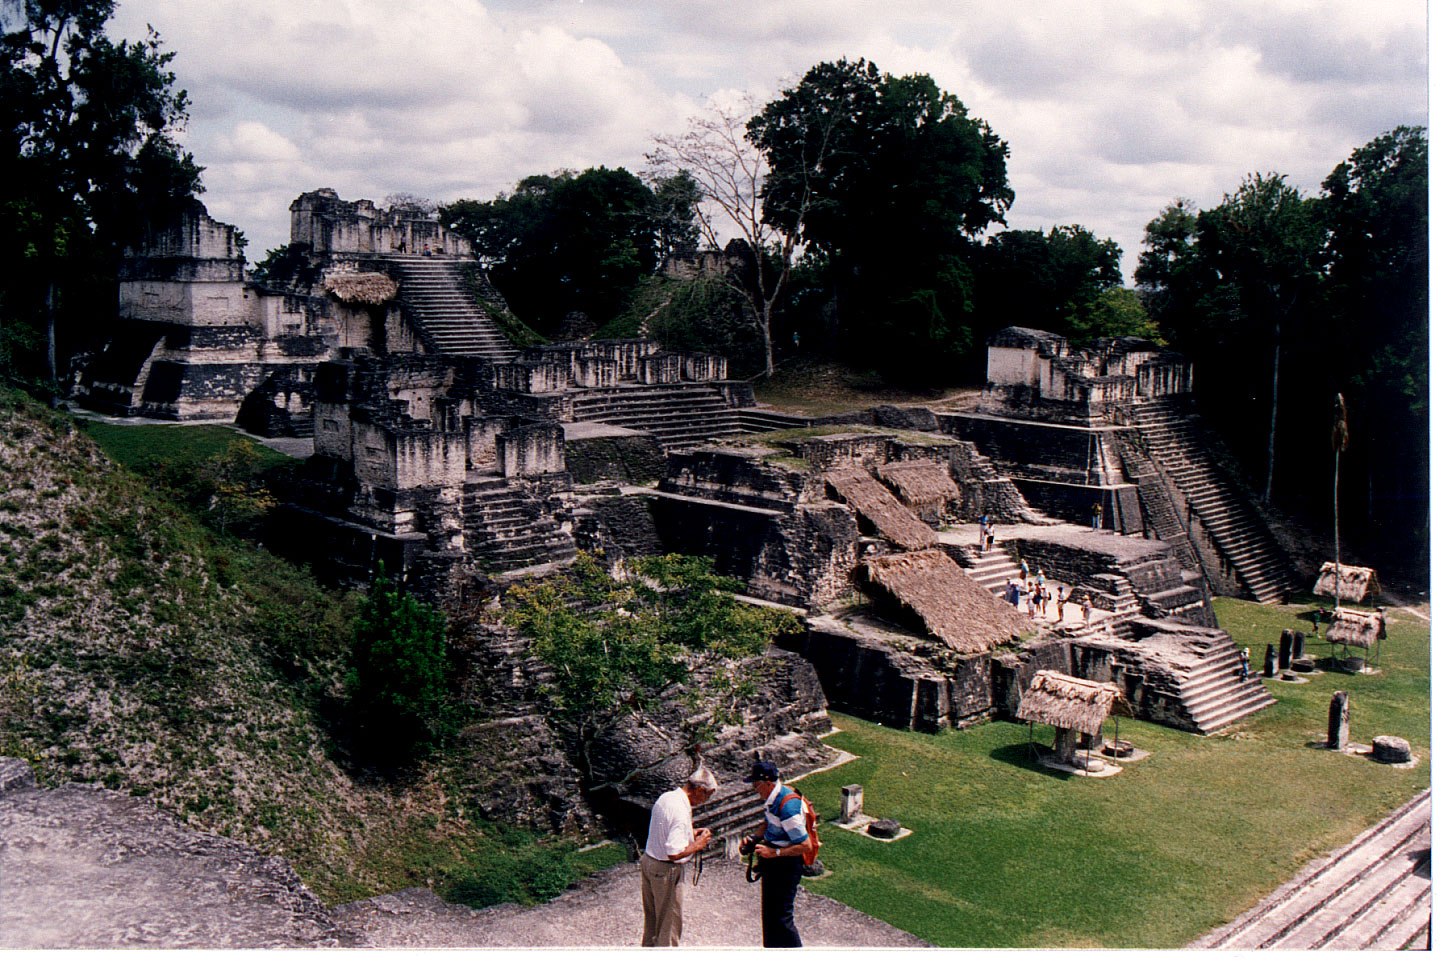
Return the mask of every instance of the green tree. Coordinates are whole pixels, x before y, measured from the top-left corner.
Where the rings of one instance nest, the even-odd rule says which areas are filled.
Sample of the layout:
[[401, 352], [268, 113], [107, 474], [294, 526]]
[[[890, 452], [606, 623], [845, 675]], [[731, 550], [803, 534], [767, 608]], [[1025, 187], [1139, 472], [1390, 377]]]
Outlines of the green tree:
[[981, 313], [990, 318], [989, 326], [994, 329], [1010, 325], [1030, 326], [1078, 338], [1103, 334], [1091, 331], [1090, 309], [1107, 289], [1118, 288], [1122, 278], [1119, 265], [1121, 250], [1113, 240], [1097, 238], [1091, 231], [1079, 225], [1054, 226], [1048, 233], [1036, 229], [999, 232], [986, 243], [979, 271]]
[[663, 199], [630, 171], [597, 167], [576, 175], [570, 171], [527, 177], [509, 194], [501, 194], [492, 201], [461, 200], [441, 208], [441, 219], [468, 238], [516, 315], [548, 337], [560, 332], [568, 314], [583, 312], [596, 327], [618, 315], [635, 283], [658, 269], [663, 244], [679, 248], [694, 239], [685, 229], [686, 208], [693, 193], [682, 180], [662, 183]]
[[[1279, 174], [1250, 175], [1215, 207], [1195, 214], [1182, 202], [1176, 202], [1147, 227], [1145, 252], [1140, 257], [1136, 276], [1167, 340], [1192, 357], [1201, 371], [1215, 371], [1211, 379], [1197, 378], [1198, 388], [1245, 461], [1259, 464], [1264, 500], [1273, 495], [1281, 412], [1283, 360], [1313, 326], [1321, 291], [1324, 226], [1314, 201], [1306, 199]], [[1235, 390], [1235, 383], [1247, 384], [1251, 389]]]
[[396, 766], [425, 753], [445, 733], [444, 708], [446, 685], [446, 620], [441, 612], [406, 593], [386, 576], [382, 566], [357, 619], [348, 685], [348, 705], [357, 756], [383, 766]]
[[1197, 326], [1195, 311], [1201, 295], [1202, 277], [1195, 246], [1198, 227], [1197, 214], [1194, 203], [1181, 197], [1174, 201], [1146, 225], [1142, 250], [1137, 260], [1135, 278], [1141, 303], [1165, 335], [1173, 337]]
[[1230, 340], [1248, 341], [1252, 354], [1256, 345], [1265, 344], [1270, 360], [1265, 465], [1262, 499], [1268, 502], [1273, 492], [1281, 390], [1281, 361], [1285, 343], [1316, 296], [1321, 275], [1319, 257], [1324, 231], [1312, 202], [1307, 200], [1279, 174], [1250, 175], [1234, 193], [1226, 195], [1219, 206], [1199, 215], [1197, 244], [1200, 257], [1215, 281], [1202, 307], [1238, 336]]
[[1307, 367], [1326, 373], [1316, 392], [1343, 391], [1350, 405], [1352, 455], [1346, 458], [1346, 488], [1359, 491], [1363, 498], [1350, 513], [1364, 520], [1370, 535], [1392, 539], [1397, 530], [1417, 546], [1427, 535], [1424, 517], [1411, 505], [1428, 502], [1429, 421], [1428, 398], [1428, 143], [1425, 129], [1401, 126], [1354, 150], [1325, 180], [1318, 204], [1328, 233], [1325, 246], [1327, 331], [1308, 343]]
[[670, 176], [655, 176], [649, 181], [655, 200], [653, 216], [658, 236], [660, 262], [664, 262], [667, 258], [693, 256], [697, 251], [700, 238], [700, 230], [697, 219], [697, 210], [704, 197], [701, 187], [689, 171], [681, 169]]
[[747, 135], [763, 152], [768, 165], [763, 194], [765, 220], [828, 257], [842, 338], [853, 358], [932, 379], [945, 376], [972, 342], [974, 238], [992, 224], [1001, 224], [1014, 196], [1006, 176], [1007, 147], [982, 120], [970, 117], [964, 105], [925, 75], [893, 77], [863, 59], [818, 64], [749, 122]]
[[1083, 338], [1108, 337], [1137, 337], [1160, 342], [1158, 326], [1148, 315], [1139, 294], [1134, 290], [1114, 285], [1102, 291], [1091, 302], [1086, 305], [1074, 325], [1075, 336]]
[[[570, 740], [591, 788], [615, 784], [598, 782], [595, 746], [630, 720], [652, 725], [667, 700], [677, 697], [683, 706], [681, 728], [665, 734], [675, 748], [655, 763], [698, 748], [724, 723], [735, 721], [744, 698], [754, 693], [757, 665], [741, 665], [761, 653], [777, 632], [796, 628], [792, 615], [741, 603], [733, 595], [743, 584], [715, 573], [711, 558], [673, 555], [636, 558], [628, 562], [622, 581], [610, 577], [592, 555], [582, 553], [569, 573], [531, 585], [512, 587], [506, 595], [506, 622], [534, 640], [533, 653], [555, 670], [547, 690], [553, 724]], [[642, 771], [637, 768], [621, 776], [620, 783]]]
[[115, 6], [111, 0], [29, 0], [6, 6], [18, 14], [0, 41], [0, 132], [6, 139], [0, 154], [0, 256], [9, 266], [0, 288], [6, 319], [0, 350], [9, 360], [8, 376], [27, 382], [47, 381], [54, 391], [68, 375], [69, 359], [98, 333], [98, 318], [113, 316], [118, 258], [123, 245], [139, 236], [150, 218], [167, 216], [179, 202], [200, 191], [200, 169], [173, 137], [186, 118], [186, 92], [175, 90], [171, 59], [153, 30], [143, 42], [112, 41], [104, 32]]
[[1212, 210], [1198, 211], [1187, 201], [1175, 201], [1149, 224], [1135, 276], [1143, 302], [1170, 344], [1196, 361], [1196, 395], [1258, 482], [1319, 525], [1331, 521], [1333, 491], [1313, 482], [1314, 456], [1331, 445], [1329, 414], [1337, 394], [1345, 395], [1351, 451], [1340, 466], [1340, 513], [1347, 534], [1369, 540], [1371, 561], [1400, 560], [1390, 571], [1407, 575], [1424, 563], [1429, 514], [1415, 505], [1428, 503], [1428, 150], [1425, 130], [1401, 126], [1358, 148], [1325, 179], [1320, 197], [1306, 200], [1277, 175], [1253, 176]]

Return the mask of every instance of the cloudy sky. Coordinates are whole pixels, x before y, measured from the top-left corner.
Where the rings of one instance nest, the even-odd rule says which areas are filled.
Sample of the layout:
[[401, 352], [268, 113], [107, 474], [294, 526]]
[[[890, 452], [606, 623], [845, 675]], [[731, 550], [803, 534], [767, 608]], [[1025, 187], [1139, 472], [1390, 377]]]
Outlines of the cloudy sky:
[[866, 57], [891, 74], [928, 73], [1010, 144], [1009, 176], [1017, 198], [1007, 220], [1013, 229], [1079, 223], [1122, 244], [1128, 279], [1146, 223], [1176, 196], [1213, 206], [1249, 172], [1281, 172], [1309, 195], [1352, 149], [1399, 124], [1426, 124], [1426, 7], [1418, 0], [728, 0], [120, 0], [113, 33], [137, 39], [151, 23], [177, 56], [172, 66], [194, 102], [185, 141], [203, 166], [210, 214], [246, 231], [252, 260], [288, 239], [288, 205], [300, 192], [328, 185], [348, 200], [408, 192], [444, 202], [463, 197], [490, 199], [528, 174], [604, 164], [640, 172], [653, 135], [677, 132], [710, 98], [746, 93], [768, 100], [821, 60]]

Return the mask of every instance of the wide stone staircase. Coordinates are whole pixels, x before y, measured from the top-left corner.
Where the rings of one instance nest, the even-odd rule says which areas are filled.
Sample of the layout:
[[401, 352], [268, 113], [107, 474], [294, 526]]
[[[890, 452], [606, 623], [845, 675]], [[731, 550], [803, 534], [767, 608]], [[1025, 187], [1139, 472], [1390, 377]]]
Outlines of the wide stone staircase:
[[576, 398], [573, 403], [573, 416], [576, 421], [592, 421], [648, 432], [666, 449], [744, 433], [748, 430], [741, 424], [735, 408], [730, 407], [719, 389], [706, 383], [676, 383], [668, 384], [622, 386], [588, 391], [585, 396]]
[[[749, 784], [738, 784], [738, 790], [722, 780], [721, 791], [693, 811], [693, 824], [695, 828], [709, 828], [712, 833], [712, 844], [702, 856], [706, 860], [739, 857], [738, 844], [742, 837], [752, 834], [763, 819], [763, 801]], [[788, 784], [796, 777], [805, 772], [804, 768], [780, 762], [782, 780]], [[795, 733], [777, 738], [775, 743], [782, 744]], [[803, 784], [791, 784], [803, 794], [807, 791]], [[819, 832], [823, 843], [824, 831], [822, 826]]]
[[1264, 901], [1229, 924], [1189, 945], [1201, 949], [1370, 950], [1428, 949], [1432, 904], [1431, 857], [1431, 791], [1425, 791], [1332, 855], [1315, 861]]
[[1007, 581], [1023, 584], [1024, 578], [1020, 567], [1005, 550], [996, 545], [982, 554], [977, 545], [965, 545], [963, 559], [969, 561], [968, 565], [961, 565], [964, 572], [993, 595], [1003, 600]]
[[713, 845], [703, 854], [704, 859], [739, 857], [738, 842], [745, 834], [752, 834], [763, 817], [763, 800], [746, 784], [742, 784], [741, 789], [719, 794], [694, 809], [693, 822], [696, 829], [707, 828], [712, 832]]
[[736, 409], [738, 423], [748, 432], [769, 432], [808, 427], [812, 425], [813, 418], [753, 407]]
[[1156, 463], [1198, 517], [1218, 551], [1233, 568], [1239, 581], [1255, 600], [1265, 603], [1277, 602], [1293, 583], [1294, 569], [1249, 498], [1216, 463], [1187, 414], [1166, 402], [1152, 402], [1135, 407], [1132, 417]]
[[1119, 433], [1117, 437], [1117, 449], [1127, 477], [1134, 483], [1145, 515], [1149, 519], [1151, 535], [1170, 544], [1182, 563], [1194, 570], [1200, 570], [1199, 560], [1165, 486], [1165, 482], [1154, 463], [1145, 453], [1133, 434]]
[[573, 537], [542, 509], [542, 505], [527, 492], [510, 488], [503, 477], [467, 481], [464, 490], [464, 518], [466, 550], [483, 565], [493, 571], [504, 571], [567, 560], [575, 556], [577, 551]]
[[1243, 680], [1239, 677], [1240, 653], [1234, 641], [1227, 637], [1217, 638], [1195, 652], [1201, 659], [1188, 672], [1179, 689], [1181, 701], [1200, 733], [1207, 735], [1232, 724], [1276, 702], [1255, 673]]
[[464, 275], [466, 265], [473, 262], [462, 259], [398, 255], [392, 254], [385, 258], [397, 265], [400, 273], [400, 297], [407, 317], [414, 323], [430, 346], [439, 353], [483, 357], [495, 363], [510, 362], [520, 352], [477, 303], [467, 288]]

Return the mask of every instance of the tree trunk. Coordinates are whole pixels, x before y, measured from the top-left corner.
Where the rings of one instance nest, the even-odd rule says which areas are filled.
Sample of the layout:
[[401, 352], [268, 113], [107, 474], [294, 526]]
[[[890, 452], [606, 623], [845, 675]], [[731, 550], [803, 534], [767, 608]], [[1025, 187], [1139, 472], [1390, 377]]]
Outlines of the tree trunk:
[[56, 292], [52, 269], [52, 278], [47, 285], [47, 290], [45, 299], [47, 320], [47, 354], [48, 368], [52, 384], [58, 384], [57, 343], [55, 298]]
[[774, 375], [773, 346], [771, 331], [771, 304], [767, 301], [763, 307], [761, 326], [764, 354], [765, 367], [764, 374], [767, 380]]
[[1337, 612], [1339, 607], [1340, 565], [1340, 538], [1339, 505], [1340, 455], [1341, 450], [1337, 447], [1335, 454], [1334, 490], [1333, 498], [1335, 529], [1335, 552], [1334, 605]]
[[1268, 441], [1267, 464], [1267, 473], [1262, 502], [1269, 504], [1271, 499], [1275, 464], [1275, 450], [1278, 415], [1278, 388], [1280, 361], [1280, 326], [1278, 321], [1275, 328], [1275, 337], [1272, 384], [1272, 406]]

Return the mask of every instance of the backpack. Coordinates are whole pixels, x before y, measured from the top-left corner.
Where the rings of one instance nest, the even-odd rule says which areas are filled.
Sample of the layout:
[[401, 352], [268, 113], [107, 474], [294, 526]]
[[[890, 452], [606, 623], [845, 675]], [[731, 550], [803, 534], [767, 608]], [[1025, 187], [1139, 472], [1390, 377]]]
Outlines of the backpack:
[[802, 851], [801, 858], [806, 866], [812, 866], [817, 859], [819, 849], [822, 845], [817, 833], [818, 819], [811, 802], [795, 787], [786, 785], [801, 801], [804, 814], [807, 837], [806, 841], [799, 845]]

